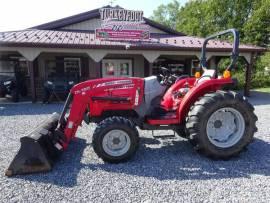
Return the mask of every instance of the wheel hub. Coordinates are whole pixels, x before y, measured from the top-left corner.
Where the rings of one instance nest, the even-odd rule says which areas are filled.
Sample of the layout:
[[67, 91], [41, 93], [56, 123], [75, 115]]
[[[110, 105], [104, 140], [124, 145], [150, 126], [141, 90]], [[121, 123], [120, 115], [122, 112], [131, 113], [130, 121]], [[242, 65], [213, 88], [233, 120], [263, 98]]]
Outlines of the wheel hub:
[[111, 130], [104, 136], [102, 144], [103, 146], [104, 151], [111, 156], [121, 156], [127, 152], [129, 150], [131, 143], [130, 139], [128, 135], [125, 131], [121, 130]]
[[222, 126], [222, 122], [220, 120], [216, 120], [214, 123], [214, 127], [216, 128], [220, 128]]
[[118, 138], [114, 138], [113, 140], [113, 144], [116, 145], [118, 145], [120, 143], [120, 139]]
[[212, 114], [208, 120], [206, 129], [208, 138], [210, 142], [218, 147], [220, 147], [225, 148], [230, 147], [237, 143], [241, 138], [242, 137], [244, 132], [245, 126], [244, 118], [240, 112], [233, 108], [227, 107], [228, 108], [223, 108], [218, 110]]

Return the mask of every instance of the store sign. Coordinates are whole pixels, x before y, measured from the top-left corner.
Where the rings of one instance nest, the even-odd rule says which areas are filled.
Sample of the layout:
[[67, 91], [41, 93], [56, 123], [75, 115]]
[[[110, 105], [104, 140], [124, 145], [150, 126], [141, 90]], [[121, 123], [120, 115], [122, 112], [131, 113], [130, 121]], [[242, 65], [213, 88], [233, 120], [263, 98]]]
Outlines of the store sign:
[[127, 41], [131, 40], [142, 41], [149, 40], [150, 38], [149, 26], [144, 23], [143, 16], [143, 11], [135, 11], [122, 9], [108, 8], [100, 9], [100, 14], [102, 22], [101, 28], [96, 29], [96, 38], [102, 40], [123, 40]]
[[143, 22], [143, 11], [135, 11], [122, 9], [108, 8], [102, 8], [104, 9], [100, 9], [100, 12], [101, 20], [108, 20], [121, 21], [138, 22]]

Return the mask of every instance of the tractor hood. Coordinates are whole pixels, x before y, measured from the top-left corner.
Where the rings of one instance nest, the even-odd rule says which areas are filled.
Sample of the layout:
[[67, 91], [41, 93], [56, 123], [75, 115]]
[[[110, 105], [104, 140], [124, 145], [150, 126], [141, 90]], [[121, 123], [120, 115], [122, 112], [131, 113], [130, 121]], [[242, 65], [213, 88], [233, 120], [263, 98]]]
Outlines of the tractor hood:
[[90, 89], [94, 91], [94, 90], [97, 91], [106, 92], [116, 90], [122, 90], [122, 91], [126, 89], [127, 90], [133, 88], [138, 88], [142, 90], [144, 85], [144, 79], [140, 78], [132, 77], [122, 77], [120, 78], [103, 78], [90, 80], [80, 83], [76, 85], [71, 89], [71, 93], [76, 94]]
[[109, 111], [114, 109], [123, 110], [130, 110], [134, 109], [140, 105], [143, 101], [144, 89], [144, 78], [103, 78], [101, 79], [97, 79], [86, 81], [82, 83], [75, 85], [71, 90], [71, 94], [74, 100], [81, 101], [86, 101], [91, 106], [91, 110], [89, 116], [93, 117], [97, 116], [101, 114], [105, 111]]

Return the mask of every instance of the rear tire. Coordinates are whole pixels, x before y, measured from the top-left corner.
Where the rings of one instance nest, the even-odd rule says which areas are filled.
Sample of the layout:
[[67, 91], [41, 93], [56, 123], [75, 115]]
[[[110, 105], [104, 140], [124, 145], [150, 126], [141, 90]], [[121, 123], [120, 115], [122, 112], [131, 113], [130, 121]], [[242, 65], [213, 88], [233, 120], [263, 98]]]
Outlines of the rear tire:
[[196, 150], [209, 157], [215, 159], [228, 159], [239, 154], [252, 140], [255, 132], [257, 131], [256, 124], [257, 118], [254, 112], [253, 106], [242, 96], [234, 92], [217, 91], [219, 92], [207, 94], [194, 104], [187, 117], [186, 128], [189, 140]]
[[109, 117], [99, 123], [93, 134], [92, 142], [95, 153], [106, 162], [113, 163], [117, 163], [124, 162], [130, 159], [134, 155], [137, 150], [139, 143], [139, 135], [137, 130], [134, 124], [129, 120], [125, 118], [121, 117]]

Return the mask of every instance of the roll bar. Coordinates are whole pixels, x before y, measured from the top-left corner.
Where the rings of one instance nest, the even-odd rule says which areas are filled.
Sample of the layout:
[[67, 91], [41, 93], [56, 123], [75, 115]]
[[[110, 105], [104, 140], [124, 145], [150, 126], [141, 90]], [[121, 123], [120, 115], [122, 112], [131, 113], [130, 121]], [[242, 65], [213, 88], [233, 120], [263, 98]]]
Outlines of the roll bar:
[[208, 41], [215, 38], [219, 36], [230, 34], [233, 34], [234, 39], [233, 44], [231, 59], [231, 62], [227, 69], [228, 70], [230, 71], [235, 65], [239, 54], [239, 32], [235, 29], [229, 29], [215, 34], [208, 37], [204, 40], [201, 52], [200, 67], [202, 68], [206, 68], [206, 48]]

